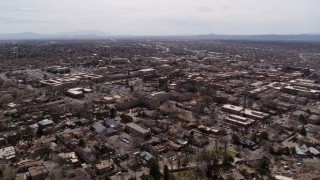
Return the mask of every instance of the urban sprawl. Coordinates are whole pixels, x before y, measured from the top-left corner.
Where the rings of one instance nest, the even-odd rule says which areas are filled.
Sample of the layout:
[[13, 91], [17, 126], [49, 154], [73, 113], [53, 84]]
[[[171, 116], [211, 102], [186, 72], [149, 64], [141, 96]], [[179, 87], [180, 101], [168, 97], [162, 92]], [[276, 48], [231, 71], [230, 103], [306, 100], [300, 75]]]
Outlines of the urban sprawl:
[[236, 180], [269, 179], [288, 180], [292, 179], [305, 180], [320, 179], [320, 44], [316, 42], [298, 42], [173, 39], [134, 39], [6, 41], [0, 41], [0, 179], [60, 180], [85, 179], [199, 180], [203, 179]]

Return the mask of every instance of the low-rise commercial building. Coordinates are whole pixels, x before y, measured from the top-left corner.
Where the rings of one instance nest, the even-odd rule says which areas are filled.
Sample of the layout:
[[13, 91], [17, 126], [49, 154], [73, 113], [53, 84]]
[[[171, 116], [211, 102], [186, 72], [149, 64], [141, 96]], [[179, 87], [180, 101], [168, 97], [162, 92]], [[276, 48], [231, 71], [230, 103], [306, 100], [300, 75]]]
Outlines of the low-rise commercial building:
[[143, 138], [148, 138], [151, 134], [151, 133], [150, 129], [147, 129], [140, 126], [134, 123], [128, 123], [125, 128], [127, 132], [135, 136], [137, 136]]
[[232, 125], [244, 127], [248, 127], [254, 123], [255, 121], [252, 119], [251, 119], [241, 116], [230, 114], [232, 115], [230, 115], [224, 119], [224, 122]]
[[7, 147], [0, 149], [0, 160], [2, 159], [11, 160], [15, 158], [16, 154], [15, 148], [12, 146], [8, 146], [10, 147]]
[[301, 96], [314, 99], [318, 99], [320, 96], [320, 90], [310, 89], [306, 87], [298, 86], [286, 86], [281, 90], [286, 93], [287, 93]]
[[42, 165], [34, 166], [28, 168], [28, 173], [27, 177], [28, 176], [33, 180], [42, 180], [46, 178], [49, 174], [49, 172], [47, 168], [43, 163]]
[[111, 172], [114, 168], [114, 164], [112, 160], [103, 160], [95, 164], [95, 168], [96, 168], [98, 174], [102, 174], [107, 172]]
[[243, 110], [243, 107], [233, 105], [229, 104], [225, 104], [220, 108], [224, 111], [235, 114], [239, 115], [243, 115], [243, 116], [257, 120], [264, 120], [270, 117], [270, 114], [264, 113], [262, 112], [249, 109], [247, 109]]

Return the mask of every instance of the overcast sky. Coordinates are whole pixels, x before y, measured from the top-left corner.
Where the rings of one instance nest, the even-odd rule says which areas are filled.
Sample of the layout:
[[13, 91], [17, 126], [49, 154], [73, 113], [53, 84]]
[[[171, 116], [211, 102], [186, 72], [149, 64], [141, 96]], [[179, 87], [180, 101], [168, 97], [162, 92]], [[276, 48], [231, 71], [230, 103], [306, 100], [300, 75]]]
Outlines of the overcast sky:
[[32, 32], [43, 33], [50, 33], [85, 30], [97, 30], [106, 32], [117, 35], [174, 35], [207, 34], [211, 33], [218, 34], [285, 34], [316, 33], [320, 33], [320, 0], [0, 0], [0, 33]]

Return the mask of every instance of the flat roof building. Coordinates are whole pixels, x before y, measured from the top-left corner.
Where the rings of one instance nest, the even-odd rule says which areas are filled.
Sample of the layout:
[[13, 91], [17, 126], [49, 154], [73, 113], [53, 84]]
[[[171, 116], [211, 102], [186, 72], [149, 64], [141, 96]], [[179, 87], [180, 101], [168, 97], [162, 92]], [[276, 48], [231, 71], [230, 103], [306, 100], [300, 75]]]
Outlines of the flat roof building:
[[287, 93], [301, 96], [309, 98], [313, 98], [316, 99], [320, 97], [320, 90], [311, 89], [306, 87], [298, 86], [285, 86], [282, 90], [282, 91]]
[[144, 138], [148, 138], [151, 134], [151, 133], [150, 129], [147, 129], [140, 126], [134, 123], [128, 123], [125, 128], [127, 132], [135, 136], [138, 136]]
[[103, 173], [112, 171], [114, 168], [114, 163], [108, 160], [103, 160], [101, 161], [96, 164], [95, 165], [96, 171], [97, 169], [98, 174], [103, 174]]
[[262, 112], [249, 109], [247, 109], [243, 110], [243, 107], [239, 106], [237, 106], [229, 104], [225, 104], [222, 106], [222, 110], [228, 112], [239, 115], [243, 115], [249, 118], [251, 118], [257, 120], [264, 120], [270, 117], [270, 114], [264, 113]]
[[42, 165], [30, 167], [28, 169], [28, 173], [31, 179], [33, 180], [37, 180], [44, 179], [48, 176], [49, 172], [46, 166], [42, 164]]
[[10, 147], [7, 147], [0, 149], [0, 159], [4, 159], [9, 160], [14, 159], [16, 155], [16, 152], [13, 146], [8, 146]]
[[255, 121], [252, 119], [241, 116], [230, 114], [232, 115], [230, 115], [224, 119], [224, 122], [229, 124], [243, 127], [248, 127], [254, 123]]

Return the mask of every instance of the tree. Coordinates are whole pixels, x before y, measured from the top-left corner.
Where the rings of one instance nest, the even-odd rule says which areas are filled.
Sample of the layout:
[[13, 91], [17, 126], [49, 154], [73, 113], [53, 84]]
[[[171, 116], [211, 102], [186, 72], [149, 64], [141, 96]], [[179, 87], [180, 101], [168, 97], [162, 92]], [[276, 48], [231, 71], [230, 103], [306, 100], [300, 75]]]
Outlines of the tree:
[[176, 160], [177, 164], [178, 169], [180, 169], [181, 163], [181, 156], [179, 154], [177, 157], [177, 162]]
[[293, 147], [290, 148], [290, 152], [292, 155], [296, 154], [295, 148]]
[[232, 137], [233, 143], [237, 145], [240, 145], [241, 144], [239, 136], [237, 134], [233, 134]]
[[163, 175], [163, 179], [166, 180], [170, 180], [170, 173], [169, 169], [167, 165], [164, 166]]
[[153, 180], [155, 179], [151, 176], [147, 175], [144, 174], [146, 173], [144, 173], [140, 176], [141, 180]]
[[130, 88], [130, 92], [133, 93], [134, 91], [134, 86], [133, 85], [129, 86]]
[[121, 114], [120, 119], [121, 117], [121, 122], [125, 123], [129, 123], [133, 121], [133, 118], [130, 116], [125, 114]]
[[117, 116], [117, 112], [115, 108], [112, 108], [110, 111], [110, 116], [111, 118], [115, 118]]
[[193, 131], [188, 137], [187, 135], [187, 139], [188, 145], [193, 145], [195, 143], [195, 139], [193, 135]]
[[219, 141], [219, 143], [223, 146], [224, 150], [224, 154], [226, 155], [227, 153], [228, 139], [224, 138], [220, 138]]
[[85, 141], [83, 141], [85, 140], [81, 138], [78, 143], [79, 146], [84, 148], [86, 145]]
[[169, 88], [168, 84], [165, 84], [165, 90], [166, 92], [170, 92], [170, 88]]
[[269, 162], [268, 160], [264, 158], [265, 159], [261, 159], [258, 164], [258, 169], [257, 169], [260, 174], [265, 174], [269, 172], [270, 171], [270, 167]]
[[160, 172], [158, 163], [155, 162], [150, 165], [150, 169], [149, 173], [155, 180], [159, 180], [161, 177], [161, 172]]
[[269, 137], [269, 134], [266, 132], [264, 131], [260, 133], [260, 140], [264, 140], [268, 141]]
[[39, 138], [40, 137], [44, 135], [43, 129], [40, 125], [37, 129], [36, 134]]
[[304, 126], [300, 129], [299, 133], [303, 136], [306, 136], [307, 134], [307, 132]]
[[111, 179], [108, 175], [107, 177], [106, 175], [105, 180], [111, 180]]
[[302, 114], [301, 113], [298, 119], [302, 124], [307, 124], [307, 122], [306, 117]]
[[305, 111], [309, 114], [307, 115], [311, 115], [311, 111], [312, 110], [308, 109]]
[[256, 143], [257, 143], [257, 134], [255, 133], [253, 133], [251, 137], [251, 140]]
[[214, 176], [212, 176], [212, 172], [214, 169], [214, 174], [217, 176], [219, 173], [219, 169], [218, 164], [220, 155], [219, 152], [220, 150], [216, 148], [215, 150], [210, 150], [204, 149], [199, 153], [199, 157], [198, 157], [200, 162], [204, 162], [205, 166], [206, 166], [205, 171], [207, 178], [210, 179]]
[[23, 131], [23, 136], [27, 139], [34, 137], [33, 136], [33, 132], [32, 128], [28, 126], [29, 127], [26, 127]]
[[0, 88], [4, 83], [4, 81], [1, 77], [0, 80]]
[[185, 167], [188, 165], [189, 159], [188, 152], [185, 152], [184, 155], [182, 163], [182, 166]]
[[225, 154], [223, 160], [223, 164], [227, 166], [230, 166], [233, 161], [234, 163], [234, 158], [232, 156]]

